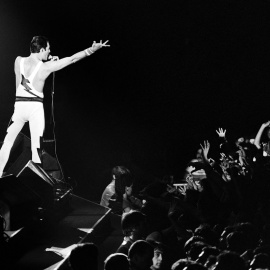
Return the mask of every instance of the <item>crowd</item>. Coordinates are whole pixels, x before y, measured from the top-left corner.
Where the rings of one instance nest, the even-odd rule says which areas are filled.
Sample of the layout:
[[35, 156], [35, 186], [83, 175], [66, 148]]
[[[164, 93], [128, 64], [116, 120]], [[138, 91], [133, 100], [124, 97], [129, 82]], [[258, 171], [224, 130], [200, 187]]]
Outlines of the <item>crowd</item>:
[[[226, 130], [220, 128], [216, 130], [219, 143], [219, 147], [211, 148], [211, 143], [207, 140], [202, 142], [194, 159], [188, 163], [184, 177], [185, 186], [178, 188], [171, 176], [153, 182], [144, 187], [137, 193], [133, 192], [134, 180], [130, 171], [123, 166], [118, 166], [112, 169], [112, 181], [102, 195], [101, 204], [111, 208], [113, 213], [121, 215], [123, 236], [123, 241], [117, 250], [106, 259], [104, 269], [159, 270], [167, 269], [178, 270], [205, 269], [228, 270], [270, 269], [270, 195], [270, 121], [262, 124], [255, 138], [251, 140], [244, 138], [240, 138], [235, 141], [229, 141], [226, 137]], [[107, 263], [111, 261], [123, 260], [128, 262], [110, 268]]]
[[[135, 180], [131, 171], [124, 166], [117, 166], [112, 169], [112, 180], [104, 190], [99, 204], [111, 208], [112, 214], [121, 216], [121, 227], [123, 234], [123, 240], [119, 247], [104, 260], [104, 270], [198, 270], [202, 269], [231, 270], [243, 270], [270, 269], [270, 164], [270, 121], [262, 124], [254, 140], [249, 140], [242, 138], [231, 141], [226, 138], [226, 130], [220, 128], [216, 131], [220, 147], [214, 148], [208, 140], [203, 141], [199, 147], [195, 158], [188, 163], [183, 178], [184, 184], [179, 188], [173, 177], [166, 176], [148, 184], [138, 191], [134, 190]], [[83, 243], [72, 250], [69, 259], [71, 269], [98, 269], [98, 247], [91, 243]]]

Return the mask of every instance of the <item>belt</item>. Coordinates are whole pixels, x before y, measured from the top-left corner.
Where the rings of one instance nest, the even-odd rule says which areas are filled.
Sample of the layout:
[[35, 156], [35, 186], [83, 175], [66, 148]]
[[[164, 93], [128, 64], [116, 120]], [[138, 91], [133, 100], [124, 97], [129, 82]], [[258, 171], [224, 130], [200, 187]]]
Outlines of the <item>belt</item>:
[[42, 102], [43, 104], [43, 98], [37, 97], [21, 97], [17, 96], [15, 100], [16, 102], [23, 101], [27, 101]]

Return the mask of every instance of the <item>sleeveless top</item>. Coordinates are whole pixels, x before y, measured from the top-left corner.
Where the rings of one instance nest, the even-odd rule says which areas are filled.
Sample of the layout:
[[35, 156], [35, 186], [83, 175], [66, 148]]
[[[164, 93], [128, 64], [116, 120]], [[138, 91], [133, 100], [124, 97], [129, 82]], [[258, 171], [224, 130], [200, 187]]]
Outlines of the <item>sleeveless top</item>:
[[33, 81], [40, 67], [43, 62], [41, 61], [39, 61], [32, 73], [28, 78], [26, 78], [24, 70], [24, 64], [25, 58], [22, 58], [20, 62], [20, 69], [21, 77], [21, 81], [17, 89], [16, 94], [16, 100], [19, 98], [32, 98], [43, 99], [44, 95], [36, 90], [33, 85]]

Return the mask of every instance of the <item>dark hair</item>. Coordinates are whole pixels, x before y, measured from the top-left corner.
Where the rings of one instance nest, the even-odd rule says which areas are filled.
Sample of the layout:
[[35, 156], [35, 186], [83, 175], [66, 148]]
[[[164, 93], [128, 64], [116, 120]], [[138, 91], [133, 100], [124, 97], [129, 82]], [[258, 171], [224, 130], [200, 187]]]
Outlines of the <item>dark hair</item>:
[[217, 246], [219, 242], [218, 236], [215, 232], [210, 226], [211, 225], [207, 224], [203, 223], [205, 224], [201, 224], [195, 229], [194, 234], [194, 235], [198, 236], [203, 237], [206, 243], [210, 245]]
[[122, 166], [117, 166], [112, 169], [112, 175], [116, 176], [115, 177], [115, 186], [116, 200], [118, 201], [122, 201], [123, 195], [125, 192], [125, 188], [126, 186], [129, 187], [133, 184], [133, 178], [130, 172], [126, 167]]
[[142, 256], [146, 254], [150, 253], [154, 254], [154, 249], [147, 241], [143, 240], [136, 240], [130, 247], [128, 253], [128, 258], [130, 259], [134, 257], [136, 255]]
[[116, 270], [114, 269], [123, 270], [128, 270], [129, 268], [129, 263], [127, 255], [122, 253], [113, 253], [106, 258], [104, 262], [104, 269], [107, 270]]
[[141, 222], [145, 221], [145, 215], [139, 211], [133, 210], [131, 211], [122, 215], [121, 226], [124, 235], [130, 235], [130, 234], [133, 230], [135, 228], [140, 225]]
[[48, 40], [46, 37], [42, 36], [34, 36], [30, 44], [30, 52], [33, 53], [39, 53], [42, 48], [45, 49], [46, 49], [47, 46], [49, 41]]
[[93, 243], [89, 242], [85, 243], [78, 244], [72, 251], [71, 251], [69, 259], [69, 265], [71, 266], [73, 270], [78, 270], [85, 269], [90, 266], [93, 267], [90, 269], [97, 270], [98, 268], [98, 256], [99, 254], [97, 246]]
[[246, 268], [245, 262], [243, 258], [238, 254], [234, 252], [226, 251], [224, 251], [218, 255], [217, 258], [217, 262], [216, 269], [229, 270], [245, 270]]
[[250, 263], [250, 269], [265, 268], [263, 269], [267, 268], [269, 269], [270, 264], [269, 255], [265, 253], [261, 253], [254, 255], [254, 256]]
[[194, 263], [189, 264], [184, 268], [182, 269], [185, 270], [205, 270], [209, 269], [204, 266], [198, 263], [194, 262]]

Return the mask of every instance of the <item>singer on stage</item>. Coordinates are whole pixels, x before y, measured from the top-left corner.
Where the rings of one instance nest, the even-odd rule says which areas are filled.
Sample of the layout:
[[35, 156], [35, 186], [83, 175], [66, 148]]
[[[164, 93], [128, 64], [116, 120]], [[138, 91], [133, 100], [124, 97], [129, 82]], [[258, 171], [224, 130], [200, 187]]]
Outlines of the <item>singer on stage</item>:
[[34, 36], [30, 44], [30, 56], [26, 57], [22, 57], [18, 56], [15, 61], [16, 89], [16, 96], [14, 108], [14, 112], [12, 116], [12, 121], [8, 128], [0, 153], [0, 177], [2, 177], [5, 166], [9, 158], [10, 151], [17, 136], [23, 127], [25, 123], [29, 121], [31, 139], [32, 161], [36, 163], [41, 163], [40, 155], [42, 138], [45, 126], [45, 122], [43, 104], [43, 90], [45, 82], [49, 75], [54, 72], [62, 69], [78, 61], [91, 55], [95, 52], [103, 47], [110, 47], [107, 43], [109, 41], [97, 43], [94, 41], [91, 47], [77, 53], [71, 56], [60, 59], [58, 57], [50, 55], [50, 45], [48, 39], [43, 36]]

